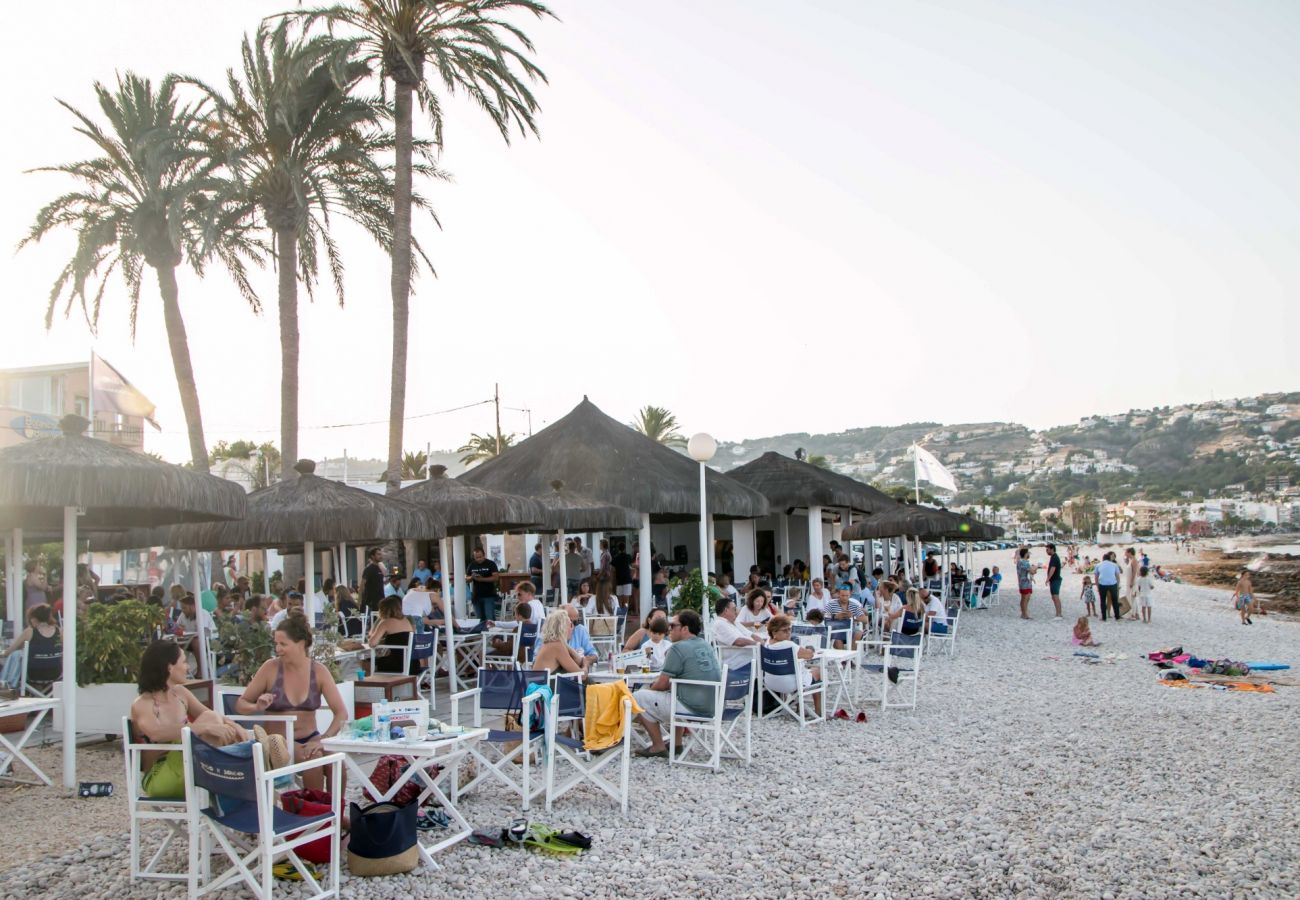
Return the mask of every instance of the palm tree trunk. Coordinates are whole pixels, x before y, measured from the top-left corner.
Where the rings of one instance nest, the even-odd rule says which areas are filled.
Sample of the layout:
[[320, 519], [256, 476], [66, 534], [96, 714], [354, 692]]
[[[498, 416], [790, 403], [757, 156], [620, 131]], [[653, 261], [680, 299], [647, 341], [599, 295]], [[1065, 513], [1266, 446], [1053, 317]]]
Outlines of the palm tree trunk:
[[394, 495], [400, 487], [405, 400], [411, 271], [412, 166], [413, 144], [413, 84], [398, 80], [394, 88], [396, 141], [395, 148], [395, 181], [391, 287], [393, 311], [393, 347], [391, 365], [389, 442], [386, 478], [386, 494]]
[[297, 250], [295, 228], [279, 229], [276, 234], [278, 275], [279, 318], [282, 360], [281, 393], [281, 448], [282, 462], [281, 479], [286, 480], [294, 476], [294, 466], [298, 460], [298, 405], [299, 331], [297, 313]]
[[178, 388], [187, 425], [193, 469], [206, 474], [209, 470], [208, 455], [205, 445], [199, 400], [189, 353], [186, 329], [178, 303], [178, 289], [174, 266], [155, 268], [163, 305], [164, 320]]

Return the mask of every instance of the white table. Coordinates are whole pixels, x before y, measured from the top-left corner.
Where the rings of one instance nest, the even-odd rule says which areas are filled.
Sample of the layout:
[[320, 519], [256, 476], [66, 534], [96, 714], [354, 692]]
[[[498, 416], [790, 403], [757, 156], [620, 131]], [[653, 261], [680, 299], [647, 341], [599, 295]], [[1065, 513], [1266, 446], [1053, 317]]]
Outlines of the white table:
[[[421, 806], [430, 795], [439, 802], [451, 820], [447, 835], [435, 843], [427, 844], [421, 838], [442, 832], [420, 832], [416, 842], [421, 858], [433, 868], [440, 868], [433, 858], [434, 854], [463, 840], [471, 834], [473, 829], [456, 807], [459, 762], [469, 753], [471, 747], [488, 735], [488, 729], [468, 729], [464, 734], [442, 738], [427, 738], [418, 742], [394, 741], [371, 741], [356, 737], [339, 736], [322, 740], [321, 747], [326, 752], [343, 754], [345, 767], [373, 802], [388, 802], [409, 782], [417, 776], [424, 784], [416, 804]], [[402, 756], [409, 764], [402, 776], [385, 792], [377, 791], [362, 766], [372, 764], [384, 755]], [[431, 761], [443, 767], [436, 778], [424, 770]], [[450, 778], [450, 798], [437, 784], [444, 778]]]
[[[23, 698], [14, 700], [0, 701], [0, 717], [12, 715], [36, 713], [15, 742], [10, 735], [0, 734], [0, 778], [18, 783], [33, 784], [43, 783], [47, 786], [52, 786], [52, 782], [34, 762], [21, 751], [48, 714], [60, 705], [61, 701], [56, 698]], [[39, 778], [40, 782], [19, 778], [11, 774], [5, 774], [12, 766], [14, 759], [20, 761]]]

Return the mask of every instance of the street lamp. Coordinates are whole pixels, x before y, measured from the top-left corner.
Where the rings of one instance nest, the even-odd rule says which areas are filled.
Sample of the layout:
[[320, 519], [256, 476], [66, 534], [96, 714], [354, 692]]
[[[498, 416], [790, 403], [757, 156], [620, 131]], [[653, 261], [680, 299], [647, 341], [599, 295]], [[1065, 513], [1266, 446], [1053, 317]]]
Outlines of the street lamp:
[[[714, 457], [717, 447], [715, 439], [707, 433], [700, 432], [694, 435], [689, 439], [687, 447], [688, 455], [699, 463], [700, 481], [700, 511], [699, 528], [700, 562], [702, 580], [707, 588], [709, 548], [708, 542], [706, 488], [706, 463]], [[707, 624], [709, 618], [708, 601], [708, 591], [702, 599], [702, 610], [703, 620]]]

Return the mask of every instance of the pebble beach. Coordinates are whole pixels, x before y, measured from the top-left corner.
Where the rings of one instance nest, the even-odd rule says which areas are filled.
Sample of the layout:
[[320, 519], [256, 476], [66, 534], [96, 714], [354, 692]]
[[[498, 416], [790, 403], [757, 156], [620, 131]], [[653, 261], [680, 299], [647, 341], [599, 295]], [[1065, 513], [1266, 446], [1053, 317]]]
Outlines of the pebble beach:
[[[1300, 687], [1279, 687], [1271, 694], [1166, 688], [1144, 654], [1174, 645], [1200, 657], [1290, 663], [1300, 669], [1300, 622], [1278, 615], [1256, 617], [1254, 626], [1240, 626], [1223, 590], [1167, 582], [1156, 586], [1153, 624], [1092, 622], [1100, 662], [1075, 656], [1069, 629], [1082, 610], [1079, 574], [1065, 576], [1063, 619], [1054, 620], [1045, 585], [1037, 584], [1029, 622], [1019, 620], [1010, 550], [976, 555], [976, 568], [997, 563], [1007, 575], [1000, 607], [962, 613], [955, 655], [928, 655], [922, 665], [920, 699], [916, 710], [867, 709], [867, 723], [832, 720], [801, 729], [789, 718], [755, 720], [753, 765], [725, 762], [721, 774], [634, 758], [631, 807], [625, 820], [611, 800], [587, 788], [561, 797], [551, 814], [535, 803], [531, 819], [592, 834], [593, 850], [571, 858], [461, 844], [438, 856], [443, 869], [377, 879], [346, 878], [343, 896], [363, 898], [444, 896], [719, 897], [1284, 897], [1300, 895], [1300, 830], [1295, 827], [1295, 798], [1300, 795]], [[132, 882], [128, 876], [125, 802], [121, 797], [72, 799], [56, 788], [0, 785], [0, 898], [182, 897], [184, 884]], [[489, 785], [463, 801], [461, 810], [475, 827], [501, 826], [520, 815], [517, 797]], [[106, 742], [84, 752], [82, 778], [123, 783], [120, 745]], [[50, 745], [31, 754], [53, 776], [59, 771], [59, 749]], [[1162, 544], [1150, 546], [1157, 563], [1187, 563]], [[278, 881], [276, 893], [295, 897], [298, 887]]]

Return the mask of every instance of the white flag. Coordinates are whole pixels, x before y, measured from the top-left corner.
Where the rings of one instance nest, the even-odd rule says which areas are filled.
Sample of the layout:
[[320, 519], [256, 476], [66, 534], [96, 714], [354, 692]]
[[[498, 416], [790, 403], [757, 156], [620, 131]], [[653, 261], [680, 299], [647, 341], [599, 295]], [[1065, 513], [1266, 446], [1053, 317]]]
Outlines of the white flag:
[[93, 388], [94, 408], [110, 411], [124, 415], [140, 417], [158, 429], [158, 425], [154, 419], [155, 405], [120, 374], [115, 368], [102, 358], [92, 353]]
[[954, 492], [958, 490], [954, 477], [950, 471], [933, 455], [918, 445], [913, 446], [914, 463], [917, 480], [927, 482]]

